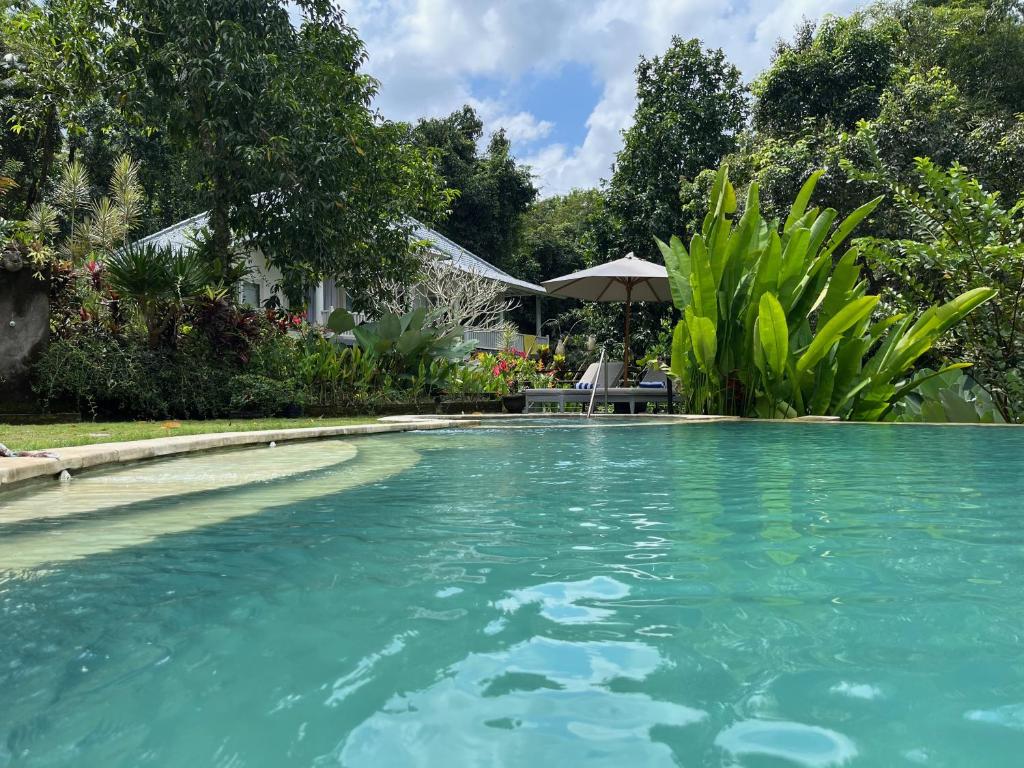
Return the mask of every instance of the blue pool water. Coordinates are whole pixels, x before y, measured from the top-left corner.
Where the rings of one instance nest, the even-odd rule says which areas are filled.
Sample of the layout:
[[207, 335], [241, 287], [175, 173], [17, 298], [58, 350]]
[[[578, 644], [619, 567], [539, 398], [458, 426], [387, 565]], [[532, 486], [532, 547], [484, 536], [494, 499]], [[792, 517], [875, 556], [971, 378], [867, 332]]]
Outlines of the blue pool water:
[[[0, 523], [0, 541], [20, 570], [0, 579], [0, 766], [218, 766], [224, 768], [300, 766], [749, 766], [1020, 766], [1024, 760], [1024, 431], [1008, 428], [822, 425], [698, 424], [615, 428], [490, 428], [360, 439], [358, 457], [333, 467], [253, 486], [109, 506], [100, 514]], [[53, 559], [56, 536], [78, 559]], [[123, 533], [105, 547], [103, 527], [117, 524]], [[147, 526], [136, 544], [123, 530]], [[9, 512], [29, 501], [6, 497]], [[182, 529], [185, 516], [205, 524]]]

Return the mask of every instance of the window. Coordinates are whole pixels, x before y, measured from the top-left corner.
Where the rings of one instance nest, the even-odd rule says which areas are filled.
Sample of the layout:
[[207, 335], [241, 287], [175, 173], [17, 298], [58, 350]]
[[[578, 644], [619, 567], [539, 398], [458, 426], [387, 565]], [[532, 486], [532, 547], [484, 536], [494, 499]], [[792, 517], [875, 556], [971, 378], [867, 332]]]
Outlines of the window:
[[241, 303], [247, 305], [258, 308], [261, 304], [261, 287], [259, 283], [251, 282], [243, 282], [241, 286]]

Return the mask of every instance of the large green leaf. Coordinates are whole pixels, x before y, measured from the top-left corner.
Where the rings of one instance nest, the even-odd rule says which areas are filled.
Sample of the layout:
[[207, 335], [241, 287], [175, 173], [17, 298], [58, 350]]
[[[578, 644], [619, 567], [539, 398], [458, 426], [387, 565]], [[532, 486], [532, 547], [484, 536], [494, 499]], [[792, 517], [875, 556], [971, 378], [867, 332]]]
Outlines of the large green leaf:
[[833, 269], [826, 292], [825, 296], [820, 308], [820, 322], [826, 322], [835, 315], [852, 298], [851, 294], [859, 278], [860, 268], [856, 263], [858, 252], [856, 248], [850, 248], [838, 262]]
[[827, 354], [849, 328], [871, 313], [880, 299], [876, 296], [866, 296], [852, 301], [841, 309], [826, 323], [818, 331], [806, 350], [796, 363], [796, 370], [800, 374], [814, 366]]
[[355, 318], [345, 309], [336, 309], [330, 315], [327, 322], [327, 327], [336, 333], [344, 333], [353, 330], [356, 326]]
[[419, 307], [402, 316], [401, 323], [403, 332], [407, 330], [419, 331], [423, 329], [427, 316], [427, 307]]
[[797, 221], [803, 217], [815, 187], [820, 177], [824, 174], [824, 170], [816, 170], [809, 177], [802, 186], [793, 204], [783, 227], [783, 232], [788, 232]]
[[378, 320], [373, 325], [377, 333], [380, 337], [393, 343], [397, 342], [403, 331], [403, 324], [401, 316], [391, 313], [386, 313]]
[[858, 208], [840, 224], [836, 231], [829, 240], [825, 252], [830, 254], [834, 252], [852, 232], [860, 222], [874, 211], [883, 198], [879, 196]]
[[792, 231], [783, 253], [779, 282], [780, 289], [792, 294], [796, 285], [806, 272], [810, 266], [808, 259], [808, 245], [810, 238], [810, 230], [802, 227]]
[[674, 305], [681, 310], [692, 302], [692, 289], [689, 278], [691, 270], [690, 258], [683, 243], [677, 236], [673, 235], [668, 245], [656, 237], [655, 240], [662, 254], [667, 272]]
[[690, 244], [691, 274], [690, 282], [693, 289], [693, 307], [695, 314], [709, 319], [714, 327], [717, 317], [717, 288], [703, 237], [695, 234]]
[[703, 371], [711, 376], [715, 376], [715, 360], [717, 353], [717, 340], [715, 324], [708, 317], [696, 315], [688, 311], [686, 315], [686, 321], [689, 332], [693, 352], [698, 364]]
[[767, 367], [775, 376], [780, 377], [784, 372], [789, 352], [789, 334], [785, 312], [774, 294], [765, 292], [761, 297], [759, 305], [758, 324], [758, 342], [762, 347]]
[[680, 379], [684, 384], [688, 383], [688, 357], [690, 349], [690, 336], [685, 321], [679, 321], [673, 330], [671, 356], [671, 372]]

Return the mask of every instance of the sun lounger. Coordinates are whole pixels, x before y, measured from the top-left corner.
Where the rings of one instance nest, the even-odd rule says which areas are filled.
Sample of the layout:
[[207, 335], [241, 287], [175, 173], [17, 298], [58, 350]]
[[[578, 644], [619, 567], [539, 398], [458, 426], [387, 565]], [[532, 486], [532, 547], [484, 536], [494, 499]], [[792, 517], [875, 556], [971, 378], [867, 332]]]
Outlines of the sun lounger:
[[622, 380], [623, 363], [614, 361], [603, 364], [597, 363], [591, 364], [571, 388], [548, 388], [526, 389], [522, 392], [526, 398], [524, 413], [528, 413], [534, 404], [552, 403], [558, 405], [558, 412], [564, 412], [567, 404], [577, 403], [585, 405], [589, 403], [596, 388], [599, 401], [606, 390], [610, 390]]
[[611, 387], [600, 393], [603, 402], [620, 403], [628, 403], [630, 408], [630, 413], [635, 413], [637, 405], [652, 402], [665, 402], [670, 412], [672, 408], [672, 395], [671, 382], [666, 374], [659, 368], [649, 367], [636, 387]]

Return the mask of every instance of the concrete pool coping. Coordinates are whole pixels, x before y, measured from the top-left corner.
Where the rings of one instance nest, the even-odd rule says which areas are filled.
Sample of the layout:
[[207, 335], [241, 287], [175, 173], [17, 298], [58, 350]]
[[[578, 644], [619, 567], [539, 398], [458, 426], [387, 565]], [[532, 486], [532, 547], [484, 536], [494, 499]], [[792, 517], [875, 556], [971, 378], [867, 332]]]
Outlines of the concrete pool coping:
[[0, 492], [38, 480], [57, 477], [63, 472], [127, 464], [145, 460], [226, 448], [252, 446], [270, 443], [407, 432], [414, 430], [432, 430], [471, 426], [477, 421], [473, 418], [456, 419], [445, 417], [405, 416], [381, 418], [376, 424], [333, 426], [213, 433], [96, 444], [50, 449], [59, 457], [55, 459], [24, 457], [0, 459]]

